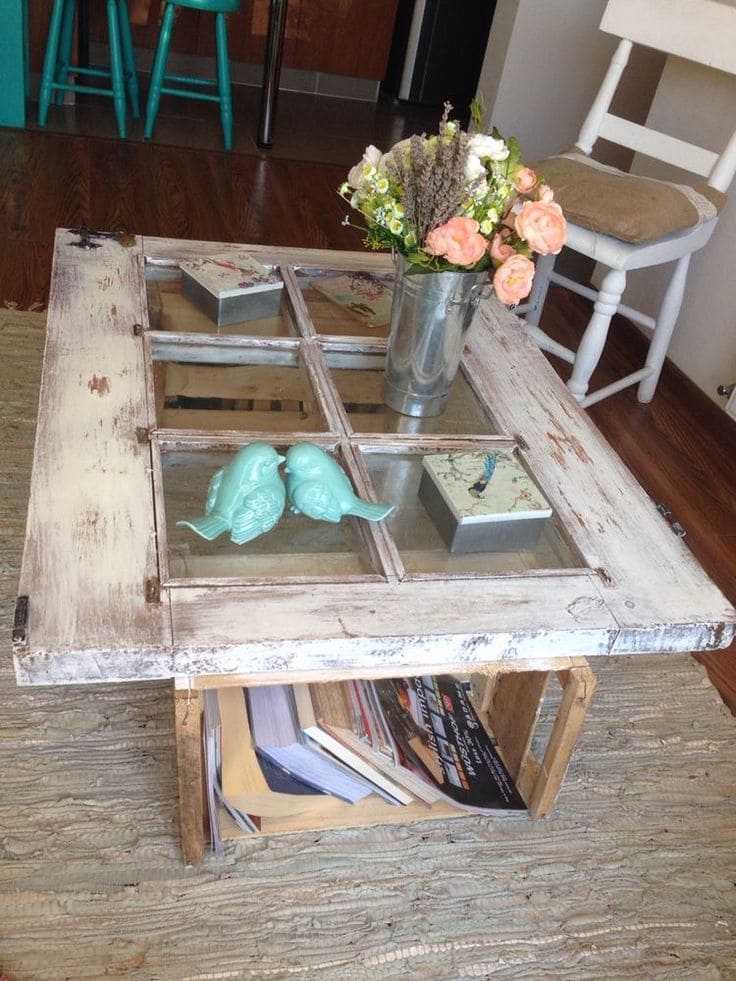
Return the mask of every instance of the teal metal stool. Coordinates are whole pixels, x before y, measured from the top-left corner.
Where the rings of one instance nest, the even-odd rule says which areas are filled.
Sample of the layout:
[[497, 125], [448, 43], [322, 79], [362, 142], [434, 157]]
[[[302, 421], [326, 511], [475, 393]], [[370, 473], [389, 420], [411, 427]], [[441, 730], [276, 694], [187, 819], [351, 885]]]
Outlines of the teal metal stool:
[[[110, 51], [110, 68], [95, 68], [73, 64], [71, 58], [77, 0], [54, 0], [52, 8], [38, 100], [38, 124], [45, 127], [51, 100], [55, 94], [58, 105], [62, 104], [65, 92], [87, 92], [97, 95], [112, 95], [120, 136], [124, 138], [127, 134], [126, 101], [125, 94], [127, 90], [133, 115], [137, 118], [140, 114], [138, 84], [127, 0], [106, 0], [108, 36]], [[77, 76], [93, 79], [110, 79], [110, 87], [85, 84], [76, 80]], [[75, 81], [69, 81], [70, 74], [75, 76]]]
[[[239, 9], [241, 0], [165, 0], [159, 36], [154, 59], [147, 103], [144, 134], [146, 139], [152, 136], [161, 96], [165, 94], [219, 103], [225, 150], [232, 149], [233, 116], [232, 109], [230, 69], [227, 45], [226, 14], [233, 13]], [[177, 6], [215, 14], [215, 31], [217, 58], [217, 80], [204, 79], [192, 76], [169, 74], [165, 72], [173, 25]], [[206, 91], [215, 87], [217, 91]]]
[[[140, 116], [138, 86], [134, 51], [128, 13], [127, 0], [106, 0], [110, 62], [110, 68], [86, 67], [72, 63], [71, 58], [77, 0], [53, 0], [39, 95], [39, 126], [45, 126], [50, 105], [54, 94], [58, 105], [62, 104], [64, 91], [81, 92], [105, 95], [113, 98], [119, 134], [122, 138], [127, 135], [126, 100], [126, 87], [134, 118]], [[105, 87], [69, 81], [69, 75], [110, 80], [111, 86]]]

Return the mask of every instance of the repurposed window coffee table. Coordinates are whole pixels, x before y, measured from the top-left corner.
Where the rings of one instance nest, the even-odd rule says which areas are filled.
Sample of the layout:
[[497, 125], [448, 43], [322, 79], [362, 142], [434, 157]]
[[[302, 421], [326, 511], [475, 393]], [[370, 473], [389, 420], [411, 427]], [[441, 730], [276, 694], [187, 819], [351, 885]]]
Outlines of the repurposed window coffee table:
[[[534, 817], [550, 813], [596, 682], [585, 657], [711, 650], [727, 646], [734, 637], [736, 614], [573, 399], [515, 317], [492, 299], [482, 301], [447, 408], [439, 418], [404, 417], [383, 406], [381, 384], [387, 333], [385, 301], [391, 286], [391, 262], [387, 256], [112, 235], [77, 229], [57, 231], [26, 540], [14, 628], [14, 660], [19, 685], [47, 685], [172, 679], [176, 710], [183, 852], [188, 863], [203, 858], [206, 821], [202, 801], [201, 691], [222, 686], [454, 673], [472, 678], [478, 708]], [[348, 517], [333, 525], [286, 512], [274, 530], [245, 545], [234, 545], [227, 534], [208, 542], [177, 522], [203, 513], [210, 477], [249, 442], [269, 442], [281, 453], [308, 440], [338, 460], [361, 497], [394, 504], [391, 515], [379, 523]], [[553, 509], [537, 542], [478, 552], [451, 552], [418, 492], [425, 456], [459, 452], [492, 453], [511, 451]], [[271, 308], [244, 305], [240, 320], [221, 327], [182, 291], [182, 262], [230, 262], [242, 250], [278, 275]], [[350, 824], [393, 822], [460, 815], [449, 804], [394, 806], [369, 798], [352, 808]], [[546, 695], [553, 687], [557, 695], [542, 754], [536, 747], [535, 727]], [[296, 818], [264, 826], [270, 833], [306, 827]], [[346, 284], [360, 293], [357, 305], [343, 295]], [[243, 834], [224, 820], [225, 834]]]

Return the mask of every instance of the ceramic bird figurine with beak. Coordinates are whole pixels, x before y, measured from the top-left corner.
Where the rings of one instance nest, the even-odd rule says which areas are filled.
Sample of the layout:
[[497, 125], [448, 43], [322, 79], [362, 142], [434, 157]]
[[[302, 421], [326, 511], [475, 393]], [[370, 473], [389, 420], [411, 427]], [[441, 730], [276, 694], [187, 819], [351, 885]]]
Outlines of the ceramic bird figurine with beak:
[[252, 443], [239, 450], [232, 461], [213, 475], [209, 485], [204, 517], [178, 521], [176, 525], [187, 527], [210, 542], [229, 529], [232, 543], [243, 544], [271, 530], [278, 522], [284, 510], [286, 501], [286, 488], [277, 468], [284, 460], [273, 447], [265, 443]]
[[301, 513], [313, 519], [337, 523], [345, 515], [352, 515], [372, 521], [382, 520], [393, 510], [393, 506], [368, 502], [361, 499], [355, 494], [349, 479], [338, 463], [327, 453], [315, 444], [301, 443], [290, 448], [286, 455], [287, 492], [292, 512]]

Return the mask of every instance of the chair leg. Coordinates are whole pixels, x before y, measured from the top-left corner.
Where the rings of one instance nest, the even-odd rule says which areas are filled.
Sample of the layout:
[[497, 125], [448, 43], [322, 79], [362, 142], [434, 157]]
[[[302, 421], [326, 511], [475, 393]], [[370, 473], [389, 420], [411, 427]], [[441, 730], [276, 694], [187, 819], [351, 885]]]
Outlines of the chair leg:
[[127, 134], [127, 109], [125, 89], [125, 81], [121, 47], [118, 13], [117, 0], [108, 0], [107, 7], [111, 79], [113, 94], [113, 100], [120, 138], [125, 138]]
[[137, 119], [140, 115], [140, 105], [136, 63], [128, 10], [127, 0], [118, 0], [118, 19], [123, 61], [125, 74], [125, 79], [133, 117]]
[[594, 307], [594, 311], [578, 347], [571, 376], [567, 384], [568, 389], [578, 401], [582, 401], [587, 393], [590, 378], [600, 358], [606, 341], [611, 320], [618, 308], [626, 283], [626, 273], [620, 270], [613, 269], [608, 271], [604, 277]]
[[678, 260], [664, 295], [656, 321], [656, 326], [650, 344], [645, 365], [653, 369], [652, 373], [640, 383], [637, 392], [638, 401], [645, 403], [650, 402], [654, 395], [682, 304], [691, 255], [686, 255]]
[[60, 37], [62, 25], [62, 16], [65, 5], [64, 0], [55, 0], [52, 8], [39, 92], [39, 115], [38, 120], [41, 127], [45, 126], [52, 94], [52, 83], [55, 79]]
[[217, 54], [217, 66], [221, 121], [223, 133], [224, 145], [226, 150], [232, 150], [233, 116], [231, 94], [231, 82], [227, 41], [227, 23], [225, 14], [217, 12], [215, 25]]
[[[55, 82], [62, 85], [68, 81], [74, 33], [74, 22], [76, 10], [76, 0], [64, 0], [64, 8], [57, 60]], [[56, 89], [54, 93], [54, 103], [60, 106], [64, 104], [65, 94], [64, 89]]]
[[537, 258], [532, 290], [528, 300], [514, 312], [518, 313], [523, 312], [527, 323], [535, 327], [539, 325], [550, 283], [550, 278], [554, 268], [556, 255], [545, 255]]
[[164, 78], [175, 13], [175, 6], [171, 3], [165, 3], [163, 16], [155, 55], [152, 70], [147, 102], [144, 132], [144, 138], [151, 138], [159, 106], [162, 86]]

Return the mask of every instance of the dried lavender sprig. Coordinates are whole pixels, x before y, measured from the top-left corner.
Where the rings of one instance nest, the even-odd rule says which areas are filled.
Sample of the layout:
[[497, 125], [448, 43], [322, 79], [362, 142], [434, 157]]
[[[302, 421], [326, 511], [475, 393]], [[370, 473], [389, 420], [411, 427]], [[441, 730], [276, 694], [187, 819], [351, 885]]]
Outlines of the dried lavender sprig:
[[450, 126], [449, 115], [452, 108], [451, 103], [446, 103], [439, 128], [439, 135], [432, 152], [422, 137], [414, 136], [410, 138], [407, 152], [391, 158], [387, 165], [389, 176], [404, 190], [403, 205], [406, 218], [415, 232], [418, 243], [423, 244], [430, 231], [449, 220], [459, 210], [467, 191], [465, 176], [465, 168], [468, 152], [468, 138], [457, 123]]

